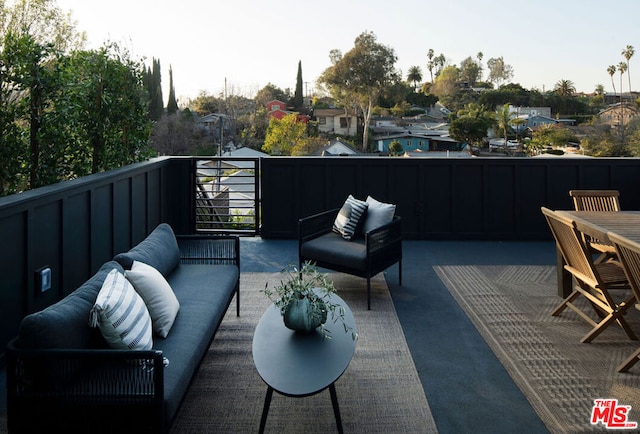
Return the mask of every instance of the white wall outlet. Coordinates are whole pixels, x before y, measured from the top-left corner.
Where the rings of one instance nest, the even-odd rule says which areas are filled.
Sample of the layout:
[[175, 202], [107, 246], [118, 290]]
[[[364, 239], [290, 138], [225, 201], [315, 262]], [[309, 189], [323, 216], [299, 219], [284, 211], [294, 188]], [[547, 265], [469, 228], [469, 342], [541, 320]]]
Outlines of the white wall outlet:
[[42, 293], [47, 291], [51, 289], [52, 283], [52, 272], [50, 267], [46, 266], [41, 268], [36, 271], [36, 292]]

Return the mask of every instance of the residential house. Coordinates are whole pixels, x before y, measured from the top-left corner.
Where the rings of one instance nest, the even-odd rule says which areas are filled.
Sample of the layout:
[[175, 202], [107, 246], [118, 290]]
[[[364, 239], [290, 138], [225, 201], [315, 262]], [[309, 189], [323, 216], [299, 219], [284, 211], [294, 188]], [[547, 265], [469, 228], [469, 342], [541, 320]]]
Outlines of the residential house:
[[349, 137], [358, 135], [359, 119], [356, 113], [347, 111], [343, 109], [330, 108], [328, 109], [314, 109], [314, 116], [318, 124], [318, 130], [320, 133], [333, 134]]
[[[196, 119], [196, 125], [201, 128], [205, 129], [216, 137], [219, 137], [232, 138], [234, 133], [234, 120], [226, 114], [218, 113], [212, 113]], [[222, 126], [222, 132], [220, 129]]]
[[287, 110], [286, 103], [278, 100], [271, 100], [266, 105], [269, 118], [274, 118], [280, 120], [288, 115], [295, 114], [297, 119], [299, 122], [308, 123], [309, 120], [309, 116], [293, 111]]
[[636, 107], [627, 103], [619, 104], [613, 104], [599, 112], [598, 116], [601, 123], [608, 125], [613, 129], [620, 128], [621, 125], [626, 126], [632, 118], [636, 117], [639, 113]]
[[389, 145], [394, 141], [399, 141], [405, 152], [418, 152], [437, 151], [441, 152], [452, 151], [459, 151], [464, 148], [464, 144], [446, 135], [442, 135], [442, 131], [428, 131], [420, 132], [407, 131], [398, 134], [380, 135], [373, 138], [376, 144], [376, 151], [386, 154], [389, 150]]
[[354, 147], [350, 144], [344, 142], [338, 138], [330, 141], [327, 145], [314, 152], [313, 155], [330, 156], [338, 156], [357, 155], [361, 153]]

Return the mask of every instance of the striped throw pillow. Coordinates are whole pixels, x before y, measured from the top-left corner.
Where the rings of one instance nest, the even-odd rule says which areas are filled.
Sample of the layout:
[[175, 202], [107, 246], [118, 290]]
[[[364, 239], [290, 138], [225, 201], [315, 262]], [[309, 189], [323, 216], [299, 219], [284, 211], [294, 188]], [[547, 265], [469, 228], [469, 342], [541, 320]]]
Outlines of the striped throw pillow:
[[130, 350], [147, 350], [152, 348], [152, 324], [150, 315], [143, 300], [123, 274], [114, 268], [106, 277], [95, 303], [90, 312], [89, 325], [93, 327], [98, 327], [107, 342], [112, 348]]
[[343, 238], [347, 240], [351, 240], [359, 226], [367, 210], [368, 204], [367, 202], [359, 200], [350, 195], [349, 195], [344, 204], [338, 213], [333, 225], [333, 230], [342, 235]]

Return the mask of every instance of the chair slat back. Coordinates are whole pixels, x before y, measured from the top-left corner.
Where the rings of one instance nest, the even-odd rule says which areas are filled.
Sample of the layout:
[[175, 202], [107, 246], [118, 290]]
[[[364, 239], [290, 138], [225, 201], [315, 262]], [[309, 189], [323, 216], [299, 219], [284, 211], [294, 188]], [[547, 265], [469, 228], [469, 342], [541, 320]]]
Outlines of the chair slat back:
[[621, 210], [619, 202], [619, 191], [615, 190], [570, 190], [569, 194], [573, 199], [575, 210], [580, 211], [619, 211]]
[[559, 214], [547, 208], [543, 207], [541, 209], [548, 223], [553, 234], [559, 249], [562, 254], [567, 265], [582, 275], [581, 281], [584, 277], [591, 280], [591, 282], [599, 282], [599, 277], [594, 269], [593, 262], [586, 246], [582, 239], [582, 235], [577, 229], [574, 221]]
[[638, 303], [640, 303], [640, 244], [634, 242], [614, 233], [610, 233], [607, 235], [616, 248], [619, 258], [622, 263], [626, 275]]

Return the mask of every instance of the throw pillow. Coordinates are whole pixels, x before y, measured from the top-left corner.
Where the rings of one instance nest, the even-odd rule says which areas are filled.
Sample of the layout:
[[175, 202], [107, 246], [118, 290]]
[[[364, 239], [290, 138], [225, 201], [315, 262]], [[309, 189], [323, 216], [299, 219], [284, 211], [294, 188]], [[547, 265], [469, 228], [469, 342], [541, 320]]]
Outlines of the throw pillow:
[[333, 226], [334, 231], [342, 235], [343, 238], [350, 241], [355, 234], [367, 210], [368, 204], [364, 201], [359, 200], [350, 195], [349, 195], [335, 219]]
[[173, 324], [180, 307], [179, 303], [170, 285], [160, 272], [151, 266], [142, 262], [134, 261], [130, 270], [125, 270], [125, 276], [133, 286], [138, 294], [142, 297], [146, 305], [152, 320], [153, 328], [154, 332], [160, 336], [166, 338]]
[[366, 201], [368, 205], [367, 212], [363, 226], [363, 232], [366, 233], [372, 230], [389, 223], [392, 221], [395, 213], [396, 205], [380, 202], [370, 196], [368, 196]]
[[90, 327], [98, 327], [108, 344], [114, 349], [147, 350], [153, 348], [151, 319], [144, 302], [123, 274], [114, 268], [106, 277], [95, 303], [90, 312], [89, 323]]

